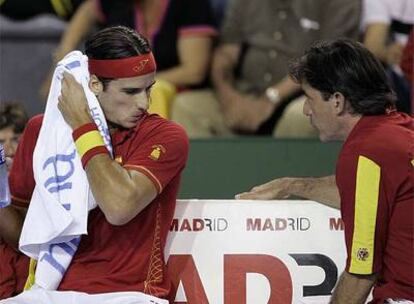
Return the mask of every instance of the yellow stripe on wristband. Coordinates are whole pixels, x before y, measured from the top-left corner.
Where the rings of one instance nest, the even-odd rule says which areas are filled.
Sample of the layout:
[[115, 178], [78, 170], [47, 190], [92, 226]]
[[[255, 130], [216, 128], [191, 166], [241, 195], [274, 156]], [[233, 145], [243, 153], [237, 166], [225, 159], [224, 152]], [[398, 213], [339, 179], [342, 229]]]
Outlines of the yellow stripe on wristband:
[[91, 149], [99, 146], [103, 146], [105, 145], [102, 137], [98, 130], [93, 130], [81, 135], [75, 142], [76, 147], [80, 157], [83, 157], [85, 153]]

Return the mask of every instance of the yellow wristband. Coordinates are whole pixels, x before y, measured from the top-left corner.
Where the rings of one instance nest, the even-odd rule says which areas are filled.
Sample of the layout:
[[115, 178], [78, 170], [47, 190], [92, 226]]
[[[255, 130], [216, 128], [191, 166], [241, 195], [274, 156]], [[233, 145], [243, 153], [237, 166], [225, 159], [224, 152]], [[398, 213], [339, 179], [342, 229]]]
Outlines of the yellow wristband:
[[80, 136], [75, 142], [76, 147], [80, 157], [84, 156], [86, 152], [98, 146], [103, 146], [105, 145], [102, 137], [98, 130], [94, 130], [86, 133]]
[[93, 123], [87, 123], [73, 131], [73, 137], [78, 154], [80, 155], [83, 167], [86, 168], [86, 164], [88, 163], [91, 158], [98, 154], [107, 154], [109, 150], [107, 150], [103, 139], [95, 124]]

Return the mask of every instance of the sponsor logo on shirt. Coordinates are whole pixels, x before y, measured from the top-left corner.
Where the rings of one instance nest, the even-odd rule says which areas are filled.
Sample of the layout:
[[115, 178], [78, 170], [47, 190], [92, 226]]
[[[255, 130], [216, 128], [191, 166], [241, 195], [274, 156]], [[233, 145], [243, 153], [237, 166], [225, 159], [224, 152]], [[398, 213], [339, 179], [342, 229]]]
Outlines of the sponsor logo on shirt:
[[357, 259], [362, 261], [366, 261], [369, 255], [369, 253], [367, 249], [368, 248], [359, 248], [358, 252], [357, 253]]
[[167, 151], [166, 150], [162, 145], [153, 145], [152, 147], [152, 151], [148, 157], [155, 161], [158, 161], [162, 154], [163, 154]]

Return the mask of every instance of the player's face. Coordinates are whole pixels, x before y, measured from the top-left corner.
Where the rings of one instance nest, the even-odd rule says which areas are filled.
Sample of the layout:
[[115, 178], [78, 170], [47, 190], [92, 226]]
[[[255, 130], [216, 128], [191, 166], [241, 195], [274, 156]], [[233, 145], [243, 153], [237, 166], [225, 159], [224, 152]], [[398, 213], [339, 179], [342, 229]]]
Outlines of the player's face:
[[302, 83], [302, 88], [305, 92], [306, 98], [304, 105], [303, 110], [304, 115], [308, 116], [310, 120], [311, 125], [319, 131], [319, 137], [322, 142], [339, 139], [338, 129], [339, 130], [337, 114], [334, 107], [334, 103], [331, 99], [327, 100], [324, 100], [321, 92], [313, 88], [306, 83]]
[[3, 144], [6, 158], [7, 157], [13, 157], [16, 151], [18, 143], [20, 136], [20, 134], [16, 134], [13, 129], [14, 128], [10, 126], [2, 129], [0, 129], [0, 143]]
[[134, 128], [149, 108], [149, 102], [150, 90], [155, 81], [154, 77], [155, 73], [141, 76], [126, 78], [122, 78], [110, 81], [105, 90], [98, 93], [98, 99], [105, 115], [106, 119], [110, 122], [125, 128]]

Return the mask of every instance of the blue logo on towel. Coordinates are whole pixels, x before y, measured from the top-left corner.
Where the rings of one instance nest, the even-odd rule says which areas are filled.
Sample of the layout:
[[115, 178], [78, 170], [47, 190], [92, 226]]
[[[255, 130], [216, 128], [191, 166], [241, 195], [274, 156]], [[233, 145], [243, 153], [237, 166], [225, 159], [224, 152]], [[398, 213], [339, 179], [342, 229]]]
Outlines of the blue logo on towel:
[[45, 261], [47, 262], [54, 268], [62, 274], [62, 276], [64, 275], [65, 271], [66, 271], [64, 266], [63, 266], [57, 261], [53, 255], [53, 252], [55, 248], [59, 248], [68, 254], [68, 255], [73, 256], [75, 253], [78, 246], [80, 242], [80, 237], [76, 237], [69, 242], [67, 243], [63, 243], [53, 244], [49, 246], [49, 248], [48, 253], [46, 253], [41, 257], [40, 261], [46, 260]]
[[[43, 166], [44, 171], [49, 165], [53, 165], [53, 171], [54, 175], [48, 178], [44, 184], [44, 187], [51, 193], [53, 193], [72, 188], [72, 182], [66, 181], [74, 174], [74, 165], [73, 161], [76, 155], [76, 149], [71, 154], [67, 155], [63, 154], [59, 154], [49, 157], [45, 162]], [[69, 165], [69, 170], [67, 170], [66, 174], [62, 175], [58, 175], [58, 167], [61, 168], [63, 167], [58, 164], [65, 164]]]
[[65, 67], [69, 70], [73, 69], [74, 68], [80, 67], [81, 66], [80, 61], [73, 61], [73, 62], [66, 64]]

